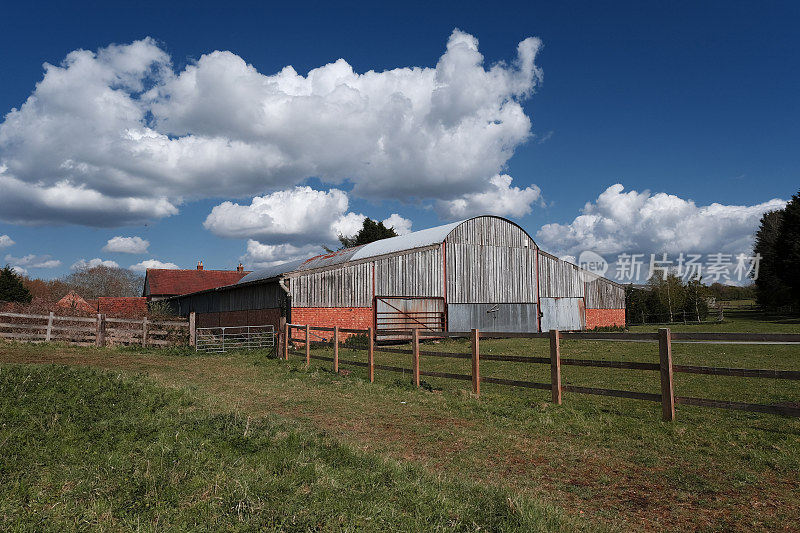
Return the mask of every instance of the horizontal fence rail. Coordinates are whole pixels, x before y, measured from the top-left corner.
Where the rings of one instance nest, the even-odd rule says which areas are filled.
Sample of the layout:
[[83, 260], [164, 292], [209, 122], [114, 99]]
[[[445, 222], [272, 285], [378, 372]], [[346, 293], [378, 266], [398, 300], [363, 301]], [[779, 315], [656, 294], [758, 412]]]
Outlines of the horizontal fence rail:
[[193, 343], [194, 333], [194, 315], [188, 321], [174, 320], [131, 319], [108, 317], [101, 313], [93, 317], [56, 315], [52, 312], [47, 315], [14, 313], [0, 313], [0, 337], [16, 341], [37, 343], [44, 342], [64, 342], [72, 345], [87, 346], [109, 346], [132, 345], [147, 347], [159, 347], [187, 345]]
[[238, 350], [258, 350], [271, 349], [276, 346], [275, 337], [275, 329], [273, 325], [260, 325], [256, 326], [242, 326], [197, 328], [195, 348], [197, 352], [216, 353], [223, 353]]
[[[800, 417], [800, 404], [772, 405], [680, 396], [674, 393], [673, 373], [680, 373], [787, 380], [800, 380], [800, 370], [755, 369], [673, 364], [671, 346], [672, 342], [687, 342], [773, 344], [800, 344], [800, 334], [672, 332], [667, 328], [662, 328], [656, 333], [564, 332], [557, 331], [529, 333], [525, 332], [441, 331], [430, 331], [422, 329], [403, 330], [388, 330], [358, 329], [290, 324], [286, 324], [283, 333], [283, 357], [288, 360], [290, 354], [305, 355], [307, 366], [314, 359], [333, 363], [334, 371], [338, 373], [340, 364], [368, 368], [370, 381], [374, 381], [374, 370], [379, 370], [412, 375], [416, 385], [420, 387], [420, 376], [426, 376], [472, 382], [472, 393], [479, 397], [481, 383], [546, 390], [550, 390], [554, 404], [562, 404], [562, 392], [634, 399], [661, 403], [663, 420], [671, 421], [675, 419], [675, 405], [689, 405]], [[561, 365], [633, 370], [660, 372], [661, 393], [642, 392], [561, 384]], [[580, 341], [654, 342], [659, 344], [659, 363], [616, 361], [561, 357], [561, 339]], [[517, 363], [550, 365], [551, 369], [551, 382], [546, 383], [481, 376], [480, 361], [500, 361]], [[524, 356], [480, 353], [480, 339], [495, 339], [500, 338], [550, 339], [550, 357]], [[472, 360], [472, 373], [468, 374], [421, 370], [420, 356]], [[471, 354], [419, 349], [419, 341], [442, 338], [470, 338]], [[363, 335], [367, 339], [366, 346], [347, 345], [352, 349], [367, 349], [368, 362], [339, 359], [340, 334]], [[411, 367], [375, 364], [374, 352], [411, 355]], [[328, 332], [333, 334], [322, 338], [323, 342], [332, 344], [334, 356], [311, 355], [311, 348], [314, 335], [312, 331]], [[376, 335], [400, 335], [403, 340], [411, 342], [411, 349], [374, 345]], [[305, 353], [289, 348], [289, 344], [305, 344]], [[302, 337], [292, 336], [295, 331], [303, 332]]]

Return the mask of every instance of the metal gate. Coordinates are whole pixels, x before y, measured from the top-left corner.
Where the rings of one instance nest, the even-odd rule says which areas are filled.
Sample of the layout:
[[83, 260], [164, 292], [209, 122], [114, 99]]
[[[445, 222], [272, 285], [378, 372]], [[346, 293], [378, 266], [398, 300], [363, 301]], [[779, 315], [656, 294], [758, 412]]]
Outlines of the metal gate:
[[241, 326], [196, 328], [196, 351], [211, 353], [224, 353], [228, 351], [243, 350], [253, 350], [274, 349], [276, 344], [274, 325], [264, 325], [260, 326]]
[[419, 329], [431, 331], [443, 331], [445, 327], [445, 306], [443, 298], [420, 297], [375, 297], [375, 317], [376, 331], [379, 335], [382, 330], [401, 330], [410, 331], [414, 329]]

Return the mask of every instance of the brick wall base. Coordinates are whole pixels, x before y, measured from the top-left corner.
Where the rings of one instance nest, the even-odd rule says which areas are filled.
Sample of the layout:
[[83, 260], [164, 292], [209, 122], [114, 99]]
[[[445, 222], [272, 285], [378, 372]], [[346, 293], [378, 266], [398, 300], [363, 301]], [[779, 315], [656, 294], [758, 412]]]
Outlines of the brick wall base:
[[586, 317], [586, 329], [591, 329], [602, 326], [625, 326], [625, 309], [585, 309]]
[[[336, 308], [324, 307], [293, 307], [291, 313], [292, 324], [329, 327], [337, 326], [341, 328], [364, 329], [373, 326], [373, 311], [371, 307], [359, 308], [340, 307]], [[317, 331], [312, 338], [317, 340], [332, 338], [332, 332]], [[340, 334], [341, 339], [347, 338], [348, 334]]]

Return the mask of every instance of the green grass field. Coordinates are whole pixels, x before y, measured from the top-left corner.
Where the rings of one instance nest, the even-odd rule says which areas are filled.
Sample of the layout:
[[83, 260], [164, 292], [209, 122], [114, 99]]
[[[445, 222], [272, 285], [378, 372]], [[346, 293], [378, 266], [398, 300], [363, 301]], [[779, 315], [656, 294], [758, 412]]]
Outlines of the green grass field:
[[[411, 376], [376, 370], [376, 383], [369, 385], [361, 368], [342, 365], [343, 373], [333, 374], [329, 363], [316, 361], [309, 370], [296, 355], [287, 363], [256, 352], [204, 357], [189, 352], [0, 344], [1, 451], [16, 450], [20, 459], [3, 459], [4, 486], [2, 516], [7, 529], [19, 523], [34, 530], [38, 520], [53, 520], [67, 528], [100, 526], [181, 529], [209, 522], [218, 528], [335, 529], [515, 529], [792, 530], [800, 520], [800, 419], [678, 405], [676, 423], [661, 422], [658, 403], [564, 393], [564, 405], [552, 406], [548, 392], [483, 384], [481, 399], [471, 397], [469, 382], [426, 378], [422, 391], [411, 386]], [[676, 374], [676, 394], [765, 403], [800, 402], [798, 382], [761, 379]], [[800, 346], [674, 344], [674, 362], [800, 370]], [[660, 391], [656, 371], [563, 367], [564, 383], [651, 392]], [[656, 344], [563, 340], [562, 357], [658, 361]], [[545, 365], [483, 361], [482, 375], [547, 382], [550, 369]], [[785, 316], [769, 324], [743, 311], [718, 326], [732, 331], [800, 331], [800, 325]], [[483, 340], [482, 353], [547, 355], [548, 343], [537, 340]], [[422, 357], [422, 369], [469, 373], [469, 360]], [[457, 340], [424, 344], [423, 349], [469, 353], [468, 342]], [[410, 355], [378, 352], [376, 363], [410, 367]], [[341, 348], [340, 358], [366, 360], [365, 352]], [[98, 368], [110, 373], [69, 370], [51, 364]], [[328, 356], [330, 349], [318, 347], [313, 353]], [[150, 492], [136, 492], [135, 486], [153, 487]], [[18, 390], [31, 391], [22, 399], [15, 399]], [[83, 414], [67, 415], [74, 406]]]
[[141, 378], [122, 378], [114, 374], [57, 366], [20, 366], [0, 367], [0, 473], [0, 527], [4, 530], [122, 529], [139, 530], [243, 529], [276, 530], [387, 530], [417, 531], [433, 529], [462, 530], [566, 530], [571, 523], [556, 511], [499, 489], [437, 479], [415, 467], [381, 459], [270, 418], [251, 418], [238, 414], [213, 414], [184, 392], [166, 389]]

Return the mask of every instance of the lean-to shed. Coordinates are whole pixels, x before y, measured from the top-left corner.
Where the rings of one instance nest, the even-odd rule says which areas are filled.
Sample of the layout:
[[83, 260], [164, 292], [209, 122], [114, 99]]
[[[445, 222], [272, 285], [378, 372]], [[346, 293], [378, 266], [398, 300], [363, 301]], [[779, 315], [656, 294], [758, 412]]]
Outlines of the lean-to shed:
[[378, 330], [420, 328], [437, 330], [466, 331], [473, 328], [497, 332], [536, 331], [553, 329], [577, 330], [609, 325], [624, 325], [624, 290], [619, 284], [593, 275], [540, 250], [530, 236], [514, 222], [495, 216], [480, 216], [474, 218], [252, 272], [233, 285], [171, 298], [170, 302], [181, 316], [196, 311], [198, 327], [273, 324], [278, 327], [283, 319], [294, 323], [352, 328], [374, 327]]

